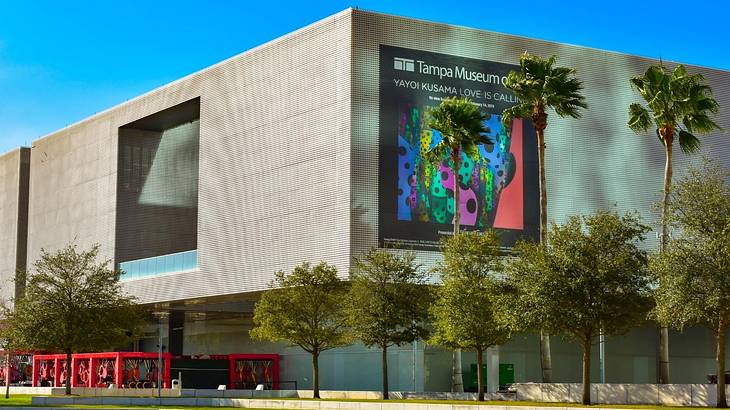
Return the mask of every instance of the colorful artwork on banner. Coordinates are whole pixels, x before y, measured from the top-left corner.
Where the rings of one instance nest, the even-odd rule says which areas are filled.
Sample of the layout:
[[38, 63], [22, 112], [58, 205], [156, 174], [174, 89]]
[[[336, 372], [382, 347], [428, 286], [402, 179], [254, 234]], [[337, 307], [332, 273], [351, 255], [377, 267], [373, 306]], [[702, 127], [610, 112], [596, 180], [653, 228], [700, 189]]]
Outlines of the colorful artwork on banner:
[[[398, 137], [398, 184], [397, 219], [403, 221], [433, 222], [440, 224], [451, 223], [454, 215], [454, 189], [459, 184], [461, 225], [481, 229], [492, 227], [510, 229], [523, 229], [522, 142], [522, 123], [519, 119], [509, 132], [501, 125], [501, 116], [492, 115], [485, 124], [493, 144], [479, 145], [477, 156], [473, 157], [462, 151], [458, 178], [454, 176], [451, 154], [446, 152], [440, 163], [425, 161], [426, 154], [442, 140], [440, 132], [424, 126], [426, 108], [408, 104], [401, 107], [399, 114]], [[500, 199], [504, 193], [506, 206], [499, 208]]]
[[[455, 207], [459, 205], [461, 230], [499, 229], [504, 248], [509, 248], [519, 239], [536, 239], [538, 226], [536, 139], [534, 130], [529, 121], [517, 119], [508, 130], [501, 124], [501, 111], [517, 101], [503, 85], [503, 79], [513, 66], [497, 63], [387, 46], [380, 46], [380, 190], [379, 235], [380, 245], [429, 250], [438, 250], [440, 238], [452, 232]], [[454, 175], [451, 153], [446, 151], [440, 161], [425, 161], [426, 154], [443, 138], [439, 132], [427, 126], [429, 110], [446, 98], [468, 95], [487, 117], [484, 125], [492, 143], [480, 145], [475, 155], [461, 154], [458, 176]], [[459, 189], [460, 203], [454, 204], [454, 189]]]

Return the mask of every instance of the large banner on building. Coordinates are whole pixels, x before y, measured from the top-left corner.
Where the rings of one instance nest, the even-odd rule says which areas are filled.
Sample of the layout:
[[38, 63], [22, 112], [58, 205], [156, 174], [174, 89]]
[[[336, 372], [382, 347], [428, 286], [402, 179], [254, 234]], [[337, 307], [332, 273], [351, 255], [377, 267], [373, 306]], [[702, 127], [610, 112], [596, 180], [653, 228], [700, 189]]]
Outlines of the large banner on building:
[[[504, 109], [516, 104], [518, 100], [504, 85], [507, 73], [518, 66], [403, 48], [380, 45], [380, 83], [379, 246], [426, 250], [437, 250], [442, 237], [453, 233], [454, 200], [453, 193], [456, 186], [460, 189], [461, 230], [499, 229], [503, 247], [509, 248], [520, 238], [536, 240], [538, 236], [539, 216], [536, 141], [535, 131], [529, 120], [516, 120], [509, 131], [501, 125], [501, 114]], [[480, 146], [477, 158], [462, 154], [459, 175], [453, 175], [448, 152], [438, 164], [424, 161], [425, 154], [441, 140], [439, 132], [426, 126], [428, 109], [437, 106], [445, 97], [469, 97], [489, 118], [486, 122], [492, 144]]]

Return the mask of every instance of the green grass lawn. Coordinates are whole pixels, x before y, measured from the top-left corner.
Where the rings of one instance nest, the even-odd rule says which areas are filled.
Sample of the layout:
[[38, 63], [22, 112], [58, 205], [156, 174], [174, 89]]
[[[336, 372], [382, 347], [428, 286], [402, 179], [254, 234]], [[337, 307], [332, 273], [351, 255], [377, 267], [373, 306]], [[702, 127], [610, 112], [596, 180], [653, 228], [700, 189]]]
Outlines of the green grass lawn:
[[[511, 406], [520, 407], [575, 407], [588, 408], [586, 407], [601, 408], [636, 409], [656, 409], [667, 410], [697, 408], [707, 408], [705, 407], [677, 407], [669, 406], [641, 405], [615, 404], [617, 405], [597, 404], [587, 406], [579, 403], [565, 402], [543, 402], [521, 401], [508, 401], [504, 400], [479, 402], [474, 400], [454, 400], [424, 399], [392, 399], [388, 400], [376, 399], [334, 399], [327, 398], [318, 400], [327, 401], [360, 402], [380, 402], [403, 403], [438, 404], [479, 405]], [[273, 398], [276, 400], [316, 400], [311, 398]]]
[[31, 401], [32, 395], [17, 395], [11, 394], [7, 400], [4, 396], [0, 397], [0, 406], [27, 406], [31, 405]]
[[[412, 399], [390, 400], [346, 399], [320, 399], [326, 401], [369, 402], [388, 402], [401, 403], [440, 404], [479, 405], [516, 406], [517, 407], [523, 406], [532, 407], [538, 406], [549, 407], [605, 407], [624, 409], [650, 409], [673, 410], [686, 409], [689, 407], [678, 407], [643, 405], [597, 405], [587, 406], [577, 403], [535, 402], [521, 401], [486, 401], [482, 402], [472, 401], [450, 400], [424, 400]], [[164, 409], [183, 408], [187, 410], [204, 409], [231, 409], [234, 407], [213, 407], [163, 406], [100, 405], [87, 405], [65, 406], [53, 405], [53, 407], [84, 408], [117, 408], [122, 409], [131, 408], [135, 409], [156, 408]], [[0, 396], [0, 407], [7, 406], [32, 406], [31, 401], [32, 395], [11, 395], [9, 399]], [[313, 399], [279, 398], [272, 398], [275, 400], [315, 400]]]
[[[83, 408], [114, 408], [125, 409], [129, 408], [140, 409], [154, 408], [167, 409], [178, 409], [184, 406], [140, 406], [118, 405], [79, 405], [69, 406], [54, 405], [51, 407]], [[4, 396], [0, 397], [0, 407], [9, 406], [31, 406], [31, 400], [34, 395], [11, 395], [9, 399], [5, 399]], [[185, 406], [184, 410], [223, 409], [233, 409], [233, 407], [201, 407]], [[270, 409], [248, 409], [251, 410], [272, 410]]]

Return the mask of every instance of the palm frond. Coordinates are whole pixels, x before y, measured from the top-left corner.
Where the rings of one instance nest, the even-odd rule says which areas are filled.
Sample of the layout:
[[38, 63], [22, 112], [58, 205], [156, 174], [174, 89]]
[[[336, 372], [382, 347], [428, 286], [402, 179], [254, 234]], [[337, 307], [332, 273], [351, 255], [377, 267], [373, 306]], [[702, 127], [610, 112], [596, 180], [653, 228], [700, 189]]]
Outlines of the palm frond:
[[508, 130], [511, 129], [511, 126], [514, 119], [519, 118], [523, 118], [528, 117], [533, 110], [534, 106], [531, 101], [525, 101], [504, 110], [502, 116], [502, 123], [504, 128]]
[[431, 128], [440, 132], [443, 138], [440, 142], [427, 153], [427, 160], [433, 162], [443, 157], [447, 152], [482, 143], [488, 143], [492, 142], [486, 134], [488, 130], [485, 126], [485, 121], [490, 117], [482, 113], [476, 105], [468, 98], [447, 98], [437, 107], [428, 111], [427, 125]]
[[713, 121], [708, 115], [695, 113], [684, 116], [682, 122], [689, 132], [711, 133], [714, 130], [722, 130], [720, 126]]
[[688, 74], [685, 67], [684, 66], [680, 64], [680, 65], [676, 66], [672, 73], [671, 79], [674, 81], [682, 78], [688, 76]]
[[644, 84], [643, 77], [639, 76], [630, 79], [630, 85], [636, 90], [640, 92], [644, 89]]
[[637, 103], [634, 103], [629, 106], [629, 119], [628, 124], [629, 128], [637, 132], [644, 132], [648, 130], [652, 125], [652, 121], [650, 113], [644, 107]]
[[688, 154], [692, 154], [698, 152], [700, 147], [700, 142], [698, 138], [692, 134], [684, 130], [679, 130], [679, 144], [682, 151]]
[[524, 104], [529, 104], [530, 111], [535, 105], [540, 104], [555, 110], [556, 114], [562, 117], [570, 116], [576, 118], [580, 117], [580, 109], [586, 109], [587, 105], [581, 92], [583, 88], [582, 82], [575, 77], [575, 69], [567, 67], [555, 67], [556, 57], [551, 55], [547, 60], [526, 52], [520, 56], [520, 71], [512, 71], [507, 75], [506, 88], [510, 89], [522, 102], [520, 108], [508, 108], [503, 113], [503, 123], [507, 127], [514, 118], [527, 116], [531, 112], [526, 112]]
[[719, 107], [716, 100], [712, 97], [712, 90], [704, 81], [704, 77], [699, 74], [690, 74], [683, 65], [679, 65], [670, 73], [663, 65], [653, 65], [648, 67], [643, 76], [634, 77], [630, 81], [631, 87], [638, 91], [647, 104], [646, 108], [634, 103], [629, 108], [630, 119], [627, 125], [636, 132], [644, 132], [650, 127], [651, 117], [657, 128], [666, 127], [677, 129], [679, 124], [683, 124], [686, 131], [680, 130], [680, 147], [689, 154], [696, 151], [699, 143], [694, 133], [698, 132], [706, 134], [720, 128], [709, 115], [718, 113]]

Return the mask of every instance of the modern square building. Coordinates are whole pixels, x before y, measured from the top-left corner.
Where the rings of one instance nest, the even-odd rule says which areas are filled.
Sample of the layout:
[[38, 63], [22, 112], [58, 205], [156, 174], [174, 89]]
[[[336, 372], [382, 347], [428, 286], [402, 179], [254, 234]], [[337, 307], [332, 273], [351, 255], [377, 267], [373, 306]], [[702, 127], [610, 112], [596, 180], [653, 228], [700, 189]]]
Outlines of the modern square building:
[[[535, 136], [530, 124], [519, 120], [509, 133], [500, 127], [498, 114], [517, 100], [502, 84], [524, 50], [543, 56], [558, 55], [559, 64], [576, 68], [589, 106], [580, 120], [549, 117], [546, 158], [549, 221], [562, 222], [569, 216], [615, 205], [619, 211], [638, 210], [648, 222], [657, 220], [650, 207], [661, 198], [664, 153], [653, 135], [637, 136], [626, 126], [628, 105], [638, 99], [628, 82], [658, 60], [353, 9], [349, 9], [140, 96], [34, 141], [32, 146], [0, 155], [0, 271], [6, 299], [22, 291], [22, 281], [12, 282], [17, 268], [31, 267], [42, 249], [55, 250], [73, 241], [82, 248], [100, 243], [102, 255], [124, 269], [124, 287], [144, 304], [169, 313], [165, 343], [172, 354], [281, 353], [281, 381], [296, 381], [299, 388], [311, 386], [309, 356], [295, 347], [251, 341], [248, 335], [254, 303], [279, 269], [287, 271], [303, 261], [334, 263], [345, 279], [356, 258], [372, 247], [403, 247], [416, 250], [420, 263], [430, 269], [439, 258], [437, 240], [449, 230], [454, 205], [445, 194], [458, 177], [467, 193], [462, 205], [465, 229], [499, 228], [506, 248], [518, 239], [536, 238], [538, 222]], [[424, 110], [453, 95], [467, 95], [491, 115], [489, 126], [497, 145], [481, 148], [479, 160], [466, 164], [459, 176], [423, 165], [420, 153], [440, 138], [422, 124]], [[390, 360], [392, 390], [448, 391], [451, 353], [420, 342], [393, 349]], [[658, 330], [648, 324], [623, 337], [606, 341], [607, 382], [647, 383], [656, 381]], [[357, 345], [324, 353], [320, 361], [322, 389], [379, 389], [380, 353]], [[711, 334], [699, 328], [671, 334], [670, 349], [674, 383], [701, 383], [714, 370]], [[540, 373], [538, 344], [534, 335], [520, 336], [500, 349], [500, 361], [514, 365], [516, 381], [539, 381]], [[555, 381], [572, 382], [581, 380], [579, 347], [554, 337], [553, 364]], [[717, 123], [730, 130], [730, 72], [691, 66], [688, 70], [704, 74], [722, 108]], [[730, 165], [730, 140], [719, 132], [702, 139], [702, 154]], [[691, 157], [675, 152], [677, 174], [702, 156]], [[138, 349], [155, 350], [156, 339], [141, 339]], [[464, 371], [468, 378], [473, 357], [465, 352]], [[645, 246], [657, 247], [653, 235]]]

